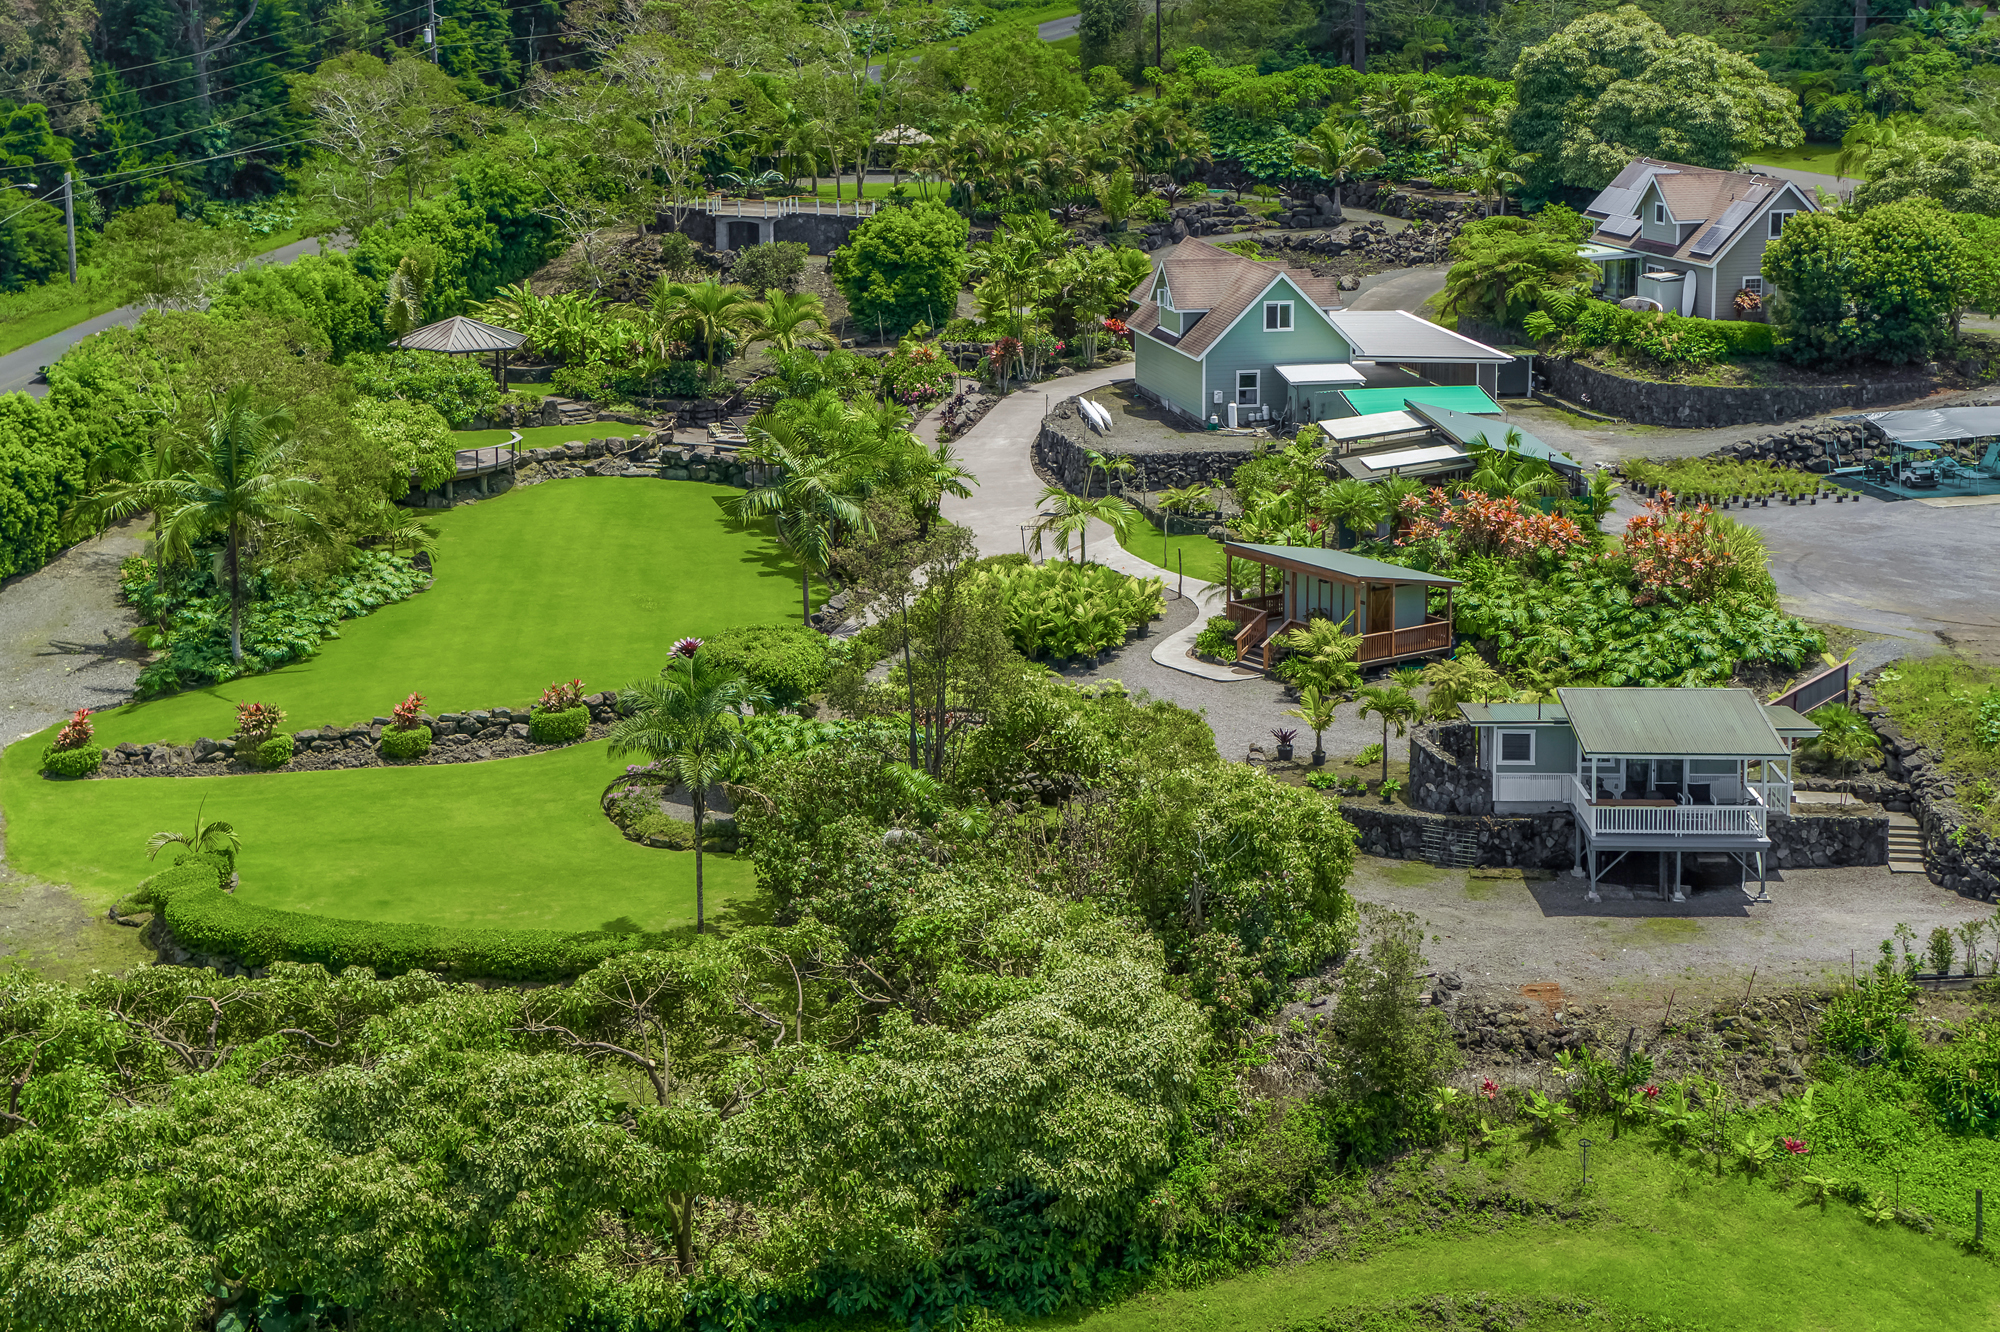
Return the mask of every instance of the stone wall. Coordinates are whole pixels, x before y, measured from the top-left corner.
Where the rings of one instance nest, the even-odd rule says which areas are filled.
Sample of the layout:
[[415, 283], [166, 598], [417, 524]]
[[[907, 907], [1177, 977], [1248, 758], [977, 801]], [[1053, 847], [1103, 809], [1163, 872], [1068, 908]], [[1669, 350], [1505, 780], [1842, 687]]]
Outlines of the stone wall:
[[[1145, 490], [1153, 491], [1199, 483], [1227, 483], [1237, 467], [1251, 456], [1257, 440], [1250, 436], [1188, 431], [1188, 449], [1123, 449], [1117, 439], [1097, 435], [1083, 419], [1075, 396], [1060, 401], [1043, 421], [1035, 446], [1035, 462], [1071, 492], [1080, 494], [1090, 467], [1085, 450], [1115, 451], [1135, 463], [1134, 489], [1142, 476]], [[1125, 484], [1098, 471], [1091, 478], [1092, 494], [1121, 493]]]
[[1802, 790], [1851, 794], [1864, 803], [1879, 806], [1891, 812], [1909, 813], [1912, 807], [1912, 793], [1906, 784], [1886, 776], [1866, 775], [1849, 778], [1835, 778], [1803, 773], [1794, 778], [1797, 788]]
[[1460, 815], [1489, 815], [1493, 814], [1491, 771], [1477, 766], [1477, 734], [1475, 728], [1464, 722], [1441, 725], [1420, 725], [1411, 731], [1411, 764], [1409, 788], [1412, 803], [1425, 812]]
[[1768, 864], [1778, 869], [1883, 865], [1887, 863], [1888, 821], [1886, 814], [1871, 810], [1849, 813], [1854, 807], [1832, 807], [1827, 814], [1772, 814], [1767, 827], [1772, 844]]
[[[852, 233], [865, 219], [848, 214], [840, 216], [805, 213], [780, 216], [767, 228], [770, 242], [803, 242], [812, 254], [825, 255], [845, 244]], [[734, 249], [739, 247], [728, 244], [728, 224], [733, 221], [751, 222], [756, 219], [713, 215], [696, 211], [687, 213], [677, 221], [668, 213], [657, 214], [653, 223], [657, 230], [678, 232], [711, 249]], [[725, 243], [718, 245], [718, 226], [724, 227], [720, 239]]]
[[1935, 380], [1919, 377], [1887, 381], [1818, 386], [1727, 387], [1664, 383], [1631, 379], [1567, 359], [1537, 356], [1537, 368], [1557, 396], [1634, 423], [1686, 427], [1718, 427], [1783, 421], [1864, 407], [1886, 407], [1923, 397], [1936, 389]]
[[1367, 854], [1396, 859], [1424, 861], [1427, 830], [1441, 826], [1449, 834], [1476, 841], [1475, 865], [1481, 867], [1512, 867], [1568, 870], [1574, 864], [1573, 823], [1568, 813], [1468, 818], [1423, 813], [1395, 804], [1384, 805], [1369, 796], [1341, 800], [1340, 813], [1357, 831], [1357, 849]]
[[1880, 670], [1866, 673], [1856, 687], [1856, 706], [1884, 740], [1887, 776], [1905, 781], [1911, 794], [1910, 809], [1922, 831], [1928, 877], [1947, 889], [1991, 901], [2000, 890], [2000, 842], [1973, 829], [1964, 807], [1957, 803], [1956, 779], [1941, 768], [1941, 756], [1905, 734], [1876, 699], [1873, 689]]

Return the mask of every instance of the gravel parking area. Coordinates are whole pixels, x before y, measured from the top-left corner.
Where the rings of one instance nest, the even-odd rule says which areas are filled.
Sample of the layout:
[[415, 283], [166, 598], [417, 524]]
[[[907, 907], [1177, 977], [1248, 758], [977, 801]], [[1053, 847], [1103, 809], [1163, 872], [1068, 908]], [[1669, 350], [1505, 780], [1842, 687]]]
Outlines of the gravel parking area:
[[126, 703], [146, 652], [129, 638], [139, 619], [120, 599], [116, 574], [123, 559], [141, 553], [146, 540], [146, 521], [135, 517], [98, 539], [75, 545], [43, 569], [0, 583], [0, 693], [6, 704], [4, 743], [35, 733], [81, 707], [102, 708]]

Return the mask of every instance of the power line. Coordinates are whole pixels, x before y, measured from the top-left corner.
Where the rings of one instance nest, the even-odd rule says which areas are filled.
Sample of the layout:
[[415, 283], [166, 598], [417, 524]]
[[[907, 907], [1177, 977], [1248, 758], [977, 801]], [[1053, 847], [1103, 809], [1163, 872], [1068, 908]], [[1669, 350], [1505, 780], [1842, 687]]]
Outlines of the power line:
[[3, 226], [15, 218], [31, 210], [34, 203], [43, 202], [62, 191], [62, 186], [58, 185], [43, 195], [32, 198], [29, 204], [4, 218], [0, 218], [0, 226]]

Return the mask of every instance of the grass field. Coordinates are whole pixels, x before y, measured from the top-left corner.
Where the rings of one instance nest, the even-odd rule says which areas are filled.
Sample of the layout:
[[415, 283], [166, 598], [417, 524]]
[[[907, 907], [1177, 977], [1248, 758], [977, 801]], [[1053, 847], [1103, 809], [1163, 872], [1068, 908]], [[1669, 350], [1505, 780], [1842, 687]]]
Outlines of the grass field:
[[[654, 931], [693, 923], [693, 854], [644, 847], [625, 840], [598, 808], [601, 788], [624, 770], [601, 741], [521, 758], [483, 763], [201, 778], [55, 782], [35, 773], [40, 748], [15, 745], [0, 766], [8, 823], [8, 860], [15, 870], [68, 884], [86, 898], [108, 902], [162, 866], [145, 860], [144, 844], [154, 831], [190, 827], [197, 810], [232, 823], [244, 843], [238, 863], [242, 901], [275, 908], [363, 920], [582, 930], [618, 923]], [[755, 886], [748, 861], [713, 853], [704, 858], [708, 914], [726, 921]]]
[[1795, 148], [1768, 150], [1754, 154], [1747, 159], [1753, 165], [1773, 166], [1832, 175], [1836, 174], [1836, 163], [1841, 151], [1840, 145], [1808, 142]]
[[1134, 525], [1120, 543], [1127, 551], [1173, 575], [1185, 571], [1187, 578], [1219, 583], [1224, 575], [1224, 558], [1221, 544], [1203, 534], [1176, 534], [1166, 539], [1164, 551], [1161, 530], [1157, 525], [1148, 522]]
[[[614, 421], [574, 426], [533, 427], [520, 431], [521, 441], [517, 447], [523, 451], [539, 448], [556, 447], [569, 442], [605, 438], [644, 428], [622, 426]], [[489, 430], [465, 430], [452, 432], [455, 447], [465, 449], [506, 445], [515, 432], [505, 429]]]
[[[1472, 1195], [1499, 1192], [1577, 1216], [1575, 1220], [1522, 1220], [1499, 1226], [1427, 1216], [1427, 1207], [1359, 1243], [1357, 1257], [1265, 1269], [1201, 1288], [1148, 1294], [1105, 1309], [1048, 1321], [1093, 1332], [1243, 1332], [1346, 1323], [1308, 1324], [1341, 1306], [1402, 1300], [1435, 1293], [1484, 1291], [1506, 1296], [1582, 1296], [1701, 1327], [1799, 1332], [1869, 1332], [1953, 1324], [2000, 1326], [2000, 1284], [1991, 1258], [1964, 1255], [1944, 1232], [1929, 1238], [1897, 1225], [1872, 1226], [1852, 1207], [1834, 1201], [1825, 1211], [1761, 1182], [1725, 1179], [1676, 1162], [1630, 1136], [1613, 1143], [1603, 1122], [1591, 1124], [1590, 1184], [1579, 1191], [1576, 1136], [1563, 1149], [1526, 1156], [1517, 1147], [1510, 1163], [1460, 1165], [1455, 1157], [1405, 1167], [1402, 1179], [1445, 1208]], [[1361, 1229], [1336, 1199], [1342, 1236]]]
[[[719, 506], [734, 490], [696, 483], [589, 477], [520, 488], [501, 498], [439, 514], [440, 550], [433, 589], [341, 626], [341, 638], [324, 644], [317, 656], [276, 671], [95, 715], [100, 744], [232, 735], [235, 704], [256, 699], [285, 708], [289, 729], [354, 722], [385, 714], [411, 690], [426, 694], [433, 712], [530, 703], [549, 682], [581, 676], [588, 690], [615, 688], [660, 668], [675, 638], [798, 616], [798, 572], [767, 537], [727, 520]], [[39, 752], [43, 739], [18, 742]]]

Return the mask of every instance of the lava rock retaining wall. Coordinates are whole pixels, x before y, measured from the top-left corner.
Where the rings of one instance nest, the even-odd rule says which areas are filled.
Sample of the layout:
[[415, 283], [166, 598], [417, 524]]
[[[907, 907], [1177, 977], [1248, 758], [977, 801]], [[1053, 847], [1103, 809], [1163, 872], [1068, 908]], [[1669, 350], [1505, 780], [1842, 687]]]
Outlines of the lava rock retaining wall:
[[1882, 865], [1887, 863], [1888, 821], [1886, 814], [1872, 812], [1793, 815], [1773, 814], [1767, 826], [1772, 845], [1768, 864], [1779, 869]]
[[1941, 756], [1905, 734], [1879, 703], [1872, 691], [1880, 670], [1868, 672], [1856, 686], [1856, 706], [1883, 739], [1888, 776], [1905, 781], [1911, 794], [1910, 809], [1922, 829], [1926, 870], [1933, 881], [1950, 890], [1992, 901], [2000, 890], [2000, 842], [1973, 829], [1964, 808], [1956, 802], [1956, 778], [1942, 769]]
[[[1115, 449], [1138, 466], [1134, 485], [1142, 477], [1146, 490], [1153, 491], [1199, 483], [1228, 483], [1236, 468], [1251, 457], [1257, 440], [1248, 436], [1226, 436], [1203, 432], [1187, 432], [1191, 447], [1184, 450], [1122, 450], [1117, 439], [1097, 435], [1084, 421], [1074, 396], [1061, 401], [1043, 421], [1035, 446], [1035, 461], [1066, 489], [1082, 495], [1086, 476], [1092, 472], [1085, 450]], [[1091, 494], [1124, 493], [1125, 484], [1098, 471], [1091, 478]]]
[[1449, 833], [1459, 837], [1474, 836], [1477, 842], [1475, 866], [1568, 869], [1574, 865], [1573, 822], [1567, 813], [1469, 818], [1421, 813], [1395, 804], [1384, 805], [1367, 796], [1341, 800], [1340, 812], [1357, 831], [1357, 849], [1369, 855], [1413, 861], [1426, 861], [1425, 839], [1427, 831], [1440, 825]]
[[1413, 805], [1429, 813], [1475, 816], [1493, 815], [1491, 771], [1477, 765], [1477, 732], [1471, 725], [1461, 722], [1439, 726], [1429, 725], [1414, 727], [1411, 733], [1411, 768], [1409, 788]]
[[1554, 394], [1634, 423], [1688, 427], [1718, 427], [1789, 420], [1863, 406], [1887, 406], [1920, 398], [1935, 390], [1936, 382], [1928, 378], [1818, 386], [1731, 387], [1677, 384], [1632, 379], [1567, 359], [1537, 356], [1536, 365]]

